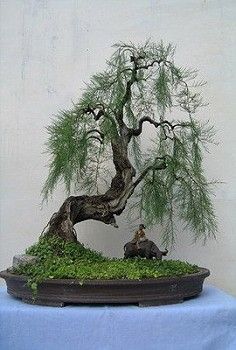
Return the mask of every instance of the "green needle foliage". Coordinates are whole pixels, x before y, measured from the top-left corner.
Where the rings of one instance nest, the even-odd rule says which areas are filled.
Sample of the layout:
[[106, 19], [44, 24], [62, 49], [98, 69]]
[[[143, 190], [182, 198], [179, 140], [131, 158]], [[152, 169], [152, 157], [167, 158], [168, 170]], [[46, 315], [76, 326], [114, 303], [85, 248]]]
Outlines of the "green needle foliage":
[[[194, 240], [201, 238], [205, 240], [209, 237], [214, 237], [217, 227], [211, 196], [213, 181], [209, 181], [205, 178], [202, 164], [204, 151], [207, 150], [208, 144], [213, 142], [214, 131], [207, 121], [200, 120], [197, 113], [204, 105], [199, 90], [205, 83], [197, 80], [197, 74], [195, 70], [183, 68], [175, 64], [174, 59], [175, 48], [172, 44], [155, 43], [148, 41], [141, 45], [119, 43], [114, 46], [115, 51], [107, 63], [107, 68], [102, 72], [92, 76], [81, 97], [69, 110], [59, 112], [48, 128], [47, 150], [50, 155], [49, 174], [43, 189], [44, 199], [50, 196], [58, 183], [63, 182], [68, 193], [79, 190], [89, 194], [99, 194], [108, 189], [114, 173], [111, 161], [112, 157], [111, 141], [122, 135], [118, 115], [123, 114], [123, 121], [128, 128], [135, 130], [141, 128], [140, 133], [133, 134], [128, 146], [128, 153], [132, 164], [136, 170], [136, 177], [143, 176], [135, 190], [132, 205], [134, 215], [140, 217], [148, 227], [158, 224], [163, 224], [163, 242], [167, 245], [172, 245], [175, 240], [174, 221], [182, 221], [193, 234]], [[142, 150], [142, 128], [145, 123], [139, 121], [146, 117], [156, 133], [151, 146], [147, 151]], [[131, 82], [131, 91], [127, 88]], [[183, 118], [172, 118], [177, 115]]]

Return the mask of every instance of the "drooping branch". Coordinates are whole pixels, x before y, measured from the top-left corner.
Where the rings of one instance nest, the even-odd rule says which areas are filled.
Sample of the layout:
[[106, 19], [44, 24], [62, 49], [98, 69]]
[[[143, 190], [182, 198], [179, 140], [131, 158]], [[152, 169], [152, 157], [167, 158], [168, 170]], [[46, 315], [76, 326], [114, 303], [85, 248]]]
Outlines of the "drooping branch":
[[97, 136], [93, 135], [92, 135], [88, 137], [87, 140], [92, 139], [94, 139], [98, 141], [102, 144], [103, 144], [103, 140]]
[[[103, 144], [104, 136], [104, 134], [100, 131], [97, 129], [92, 129], [88, 131], [86, 132], [88, 133], [86, 133], [88, 137], [87, 136], [87, 140], [92, 139], [98, 140], [101, 144]], [[94, 132], [99, 134], [99, 136], [93, 135], [93, 134]], [[90, 135], [91, 133], [92, 135]]]
[[173, 124], [167, 120], [162, 120], [159, 122], [158, 122], [151, 118], [147, 116], [140, 118], [138, 128], [134, 129], [129, 129], [129, 132], [131, 136], [139, 136], [142, 132], [142, 130], [144, 122], [148, 122], [153, 125], [157, 128], [165, 125], [169, 127], [169, 129], [173, 131], [176, 127], [184, 127], [189, 126], [189, 123], [181, 123]]
[[[137, 71], [143, 69], [148, 69], [154, 66], [154, 65], [156, 62], [159, 66], [163, 61], [162, 59], [158, 60], [153, 60], [151, 63], [143, 65], [138, 65], [137, 63], [140, 59], [144, 59], [145, 58], [144, 56], [140, 56], [136, 57], [135, 56], [131, 56], [130, 59], [131, 62], [136, 62], [135, 71]], [[131, 67], [123, 69], [120, 73], [121, 74], [128, 71], [131, 71], [131, 73], [133, 72], [134, 68], [129, 68]]]
[[[92, 114], [95, 120], [96, 121], [97, 121], [105, 114], [104, 107], [101, 108], [103, 109], [98, 109], [100, 105], [93, 108], [89, 106], [87, 108], [83, 109], [83, 113]], [[97, 108], [98, 110], [96, 113]]]
[[137, 67], [137, 70], [142, 69], [149, 69], [149, 68], [154, 66], [155, 62], [156, 63], [159, 65], [164, 61], [161, 59], [159, 60], [155, 60], [150, 63], [151, 64], [142, 65]]
[[164, 156], [162, 157], [156, 157], [155, 161], [161, 160], [162, 161], [159, 165], [155, 164], [152, 165], [147, 167], [139, 176], [134, 183], [134, 187], [137, 187], [138, 185], [145, 177], [149, 172], [149, 171], [154, 170], [162, 170], [166, 169], [167, 166], [166, 161], [166, 157]]
[[104, 135], [100, 130], [96, 129], [89, 129], [91, 130], [87, 131], [87, 135], [91, 133], [94, 133], [95, 132], [99, 134], [102, 139], [104, 138]]

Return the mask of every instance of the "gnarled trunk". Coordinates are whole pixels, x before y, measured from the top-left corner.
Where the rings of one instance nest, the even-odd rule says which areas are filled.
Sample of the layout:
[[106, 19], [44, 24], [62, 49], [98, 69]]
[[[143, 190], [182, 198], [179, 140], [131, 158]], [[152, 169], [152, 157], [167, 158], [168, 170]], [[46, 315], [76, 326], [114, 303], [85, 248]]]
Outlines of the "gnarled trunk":
[[66, 199], [58, 211], [59, 212], [54, 213], [49, 222], [47, 230], [45, 234], [50, 235], [57, 235], [68, 241], [77, 241], [76, 233], [74, 227], [76, 223], [90, 219], [96, 220], [118, 227], [115, 219], [115, 215], [120, 215], [125, 208], [128, 199], [132, 194], [134, 190], [134, 185], [133, 178], [135, 175], [135, 171], [128, 158], [127, 151], [128, 143], [128, 139], [119, 137], [116, 141], [112, 141], [113, 161], [116, 171], [115, 175], [111, 182], [111, 185], [107, 192], [101, 195], [97, 195], [89, 196], [85, 195], [79, 196], [71, 196]]

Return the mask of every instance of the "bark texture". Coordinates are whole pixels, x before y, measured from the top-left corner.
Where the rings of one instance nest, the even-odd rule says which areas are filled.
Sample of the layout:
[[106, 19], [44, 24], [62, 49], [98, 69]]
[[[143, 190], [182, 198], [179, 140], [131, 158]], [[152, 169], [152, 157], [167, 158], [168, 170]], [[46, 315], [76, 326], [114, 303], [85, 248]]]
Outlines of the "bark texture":
[[132, 194], [136, 185], [133, 181], [133, 177], [135, 176], [135, 170], [131, 164], [127, 156], [128, 138], [119, 137], [116, 141], [112, 141], [113, 161], [116, 171], [116, 173], [107, 192], [102, 195], [86, 196], [88, 195], [78, 196], [71, 196], [66, 199], [58, 211], [59, 212], [54, 213], [49, 222], [46, 234], [53, 235], [57, 235], [68, 241], [77, 241], [74, 225], [82, 221], [90, 219], [96, 220], [118, 227], [115, 219], [115, 215], [120, 215], [125, 208], [128, 199]]

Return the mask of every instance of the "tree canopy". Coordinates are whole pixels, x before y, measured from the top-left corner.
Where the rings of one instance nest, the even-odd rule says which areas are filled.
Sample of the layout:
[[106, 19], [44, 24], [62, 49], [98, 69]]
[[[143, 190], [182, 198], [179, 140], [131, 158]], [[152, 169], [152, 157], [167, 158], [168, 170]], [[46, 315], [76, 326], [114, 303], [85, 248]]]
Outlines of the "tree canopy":
[[[173, 244], [175, 239], [174, 220], [179, 220], [185, 224], [193, 234], [194, 239], [213, 237], [217, 229], [215, 214], [211, 199], [212, 181], [208, 182], [204, 175], [203, 162], [203, 154], [209, 143], [213, 142], [214, 130], [207, 120], [203, 121], [197, 115], [200, 108], [204, 106], [199, 90], [205, 83], [197, 80], [197, 71], [180, 67], [174, 63], [175, 47], [170, 44], [156, 43], [148, 41], [141, 45], [118, 43], [114, 45], [115, 52], [107, 62], [105, 70], [92, 76], [81, 97], [70, 109], [60, 111], [48, 128], [47, 150], [50, 155], [49, 175], [43, 188], [44, 199], [49, 197], [59, 182], [63, 182], [68, 193], [81, 191], [87, 195], [97, 195], [108, 194], [110, 186], [114, 181], [114, 174], [124, 169], [121, 163], [124, 153], [132, 169], [132, 175], [129, 182], [125, 185], [129, 192], [124, 201], [124, 207], [131, 194], [133, 198], [130, 205], [130, 209], [137, 212], [140, 219], [149, 227], [158, 224], [164, 225], [163, 240], [166, 245]], [[148, 149], [142, 147], [143, 124], [150, 124], [156, 132]], [[116, 152], [118, 144], [122, 144], [120, 151], [120, 164]], [[118, 216], [122, 211], [115, 211]], [[125, 176], [123, 171], [123, 178], [125, 183]]]

